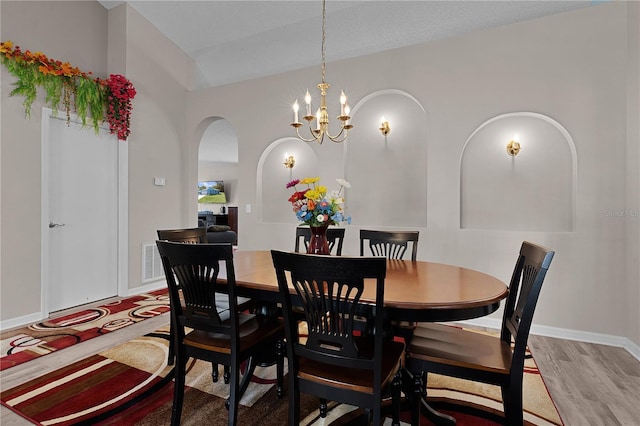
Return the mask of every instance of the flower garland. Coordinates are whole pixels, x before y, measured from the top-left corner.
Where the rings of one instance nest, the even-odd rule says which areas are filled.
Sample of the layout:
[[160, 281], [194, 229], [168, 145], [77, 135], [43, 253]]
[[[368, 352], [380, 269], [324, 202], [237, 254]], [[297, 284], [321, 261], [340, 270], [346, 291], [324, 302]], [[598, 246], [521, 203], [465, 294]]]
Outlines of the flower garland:
[[10, 96], [20, 95], [24, 97], [25, 114], [28, 118], [31, 113], [31, 106], [37, 96], [37, 87], [43, 88], [46, 94], [45, 102], [56, 112], [61, 102], [67, 115], [67, 123], [69, 123], [72, 105], [84, 126], [89, 116], [96, 133], [99, 129], [99, 125], [104, 121], [106, 109], [106, 119], [109, 124], [110, 133], [117, 134], [118, 140], [126, 140], [130, 133], [130, 119], [132, 108], [131, 102], [137, 93], [131, 82], [121, 75], [111, 74], [107, 80], [91, 78], [91, 72], [83, 72], [69, 63], [49, 58], [41, 52], [22, 51], [19, 46], [14, 46], [11, 41], [0, 42], [0, 61], [17, 80], [14, 84], [15, 88], [11, 91]]
[[130, 132], [130, 117], [132, 108], [131, 101], [136, 96], [136, 91], [131, 82], [121, 75], [112, 75], [106, 83], [108, 89], [107, 118], [111, 133], [117, 133], [119, 140], [126, 140]]

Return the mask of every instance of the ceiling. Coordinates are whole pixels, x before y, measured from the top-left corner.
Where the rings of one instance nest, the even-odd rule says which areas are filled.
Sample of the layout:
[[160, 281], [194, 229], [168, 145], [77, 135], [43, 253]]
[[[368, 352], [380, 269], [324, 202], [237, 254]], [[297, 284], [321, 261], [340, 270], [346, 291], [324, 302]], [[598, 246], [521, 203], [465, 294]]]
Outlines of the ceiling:
[[[322, 4], [320, 0], [257, 1], [241, 0], [226, 1], [218, 0], [200, 1], [139, 0], [127, 2], [196, 62], [196, 89], [217, 86], [313, 66], [321, 66]], [[499, 26], [590, 6], [599, 1], [501, 0], [494, 1], [474, 0], [415, 0], [411, 1], [391, 0], [326, 0], [326, 62], [334, 61], [454, 36], [486, 28]], [[211, 125], [202, 137], [199, 153], [200, 164], [225, 163], [237, 162], [237, 141], [233, 127], [225, 120], [218, 120]], [[97, 0], [107, 9], [120, 5], [125, 1]]]
[[[268, 1], [188, 1], [140, 0], [127, 2], [195, 61], [197, 70], [196, 88], [202, 88], [227, 84], [317, 65], [321, 63], [321, 46], [322, 2], [318, 0]], [[599, 2], [574, 0], [566, 1], [486, 1], [482, 0], [450, 1], [415, 0], [411, 1], [387, 0], [338, 1], [328, 0], [326, 6], [326, 61], [329, 62], [454, 36], [481, 29], [503, 25], [590, 6]], [[111, 8], [123, 3], [119, 1], [98, 0], [104, 7]]]

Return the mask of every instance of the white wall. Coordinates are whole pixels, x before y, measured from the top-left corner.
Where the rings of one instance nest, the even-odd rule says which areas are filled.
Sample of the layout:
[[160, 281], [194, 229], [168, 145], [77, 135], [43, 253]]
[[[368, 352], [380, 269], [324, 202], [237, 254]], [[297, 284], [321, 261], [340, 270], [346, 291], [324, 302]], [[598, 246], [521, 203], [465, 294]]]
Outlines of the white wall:
[[[185, 96], [192, 83], [194, 65], [185, 53], [163, 36], [133, 8], [127, 5], [122, 5], [109, 11], [110, 33], [126, 33], [124, 51], [120, 52], [124, 56], [125, 66], [124, 73], [134, 84], [138, 93], [133, 103], [132, 131], [128, 141], [129, 153], [129, 290], [134, 291], [141, 283], [142, 245], [152, 243], [157, 239], [156, 229], [181, 228], [197, 220], [186, 217], [182, 199], [186, 185], [182, 169], [184, 149], [182, 145], [185, 127]], [[154, 177], [165, 177], [166, 186], [153, 186]]]
[[[427, 226], [412, 226], [422, 232], [418, 258], [476, 268], [508, 281], [520, 243], [526, 239], [554, 248], [557, 252], [546, 281], [534, 323], [596, 335], [623, 336], [638, 344], [638, 287], [637, 260], [637, 217], [619, 217], [607, 213], [616, 210], [638, 211], [638, 139], [626, 133], [637, 128], [638, 117], [627, 114], [629, 88], [632, 106], [637, 104], [637, 78], [628, 67], [637, 62], [638, 50], [628, 49], [628, 28], [638, 30], [637, 4], [616, 2], [440, 41], [327, 64], [327, 79], [335, 93], [344, 88], [353, 104], [378, 91], [402, 91], [412, 95], [425, 110], [423, 118], [393, 122], [386, 150], [377, 130], [380, 108], [372, 108], [366, 117], [364, 107], [347, 145], [311, 144], [319, 174], [328, 184], [341, 173], [359, 183], [349, 191], [356, 200], [367, 181], [385, 188], [385, 177], [397, 175], [397, 165], [388, 158], [401, 143], [412, 156], [400, 162], [406, 169], [425, 170], [427, 176], [392, 184], [403, 200], [388, 207], [384, 197], [370, 199], [371, 207], [397, 211], [417, 199], [426, 199], [426, 207], [420, 213], [427, 218]], [[575, 218], [561, 225], [573, 230], [541, 229], [511, 226], [495, 229], [460, 229], [460, 161], [466, 141], [482, 124], [499, 115], [522, 111], [545, 115], [560, 124], [574, 141], [576, 153]], [[292, 136], [290, 104], [320, 78], [320, 67], [189, 93], [187, 105], [187, 134], [190, 139], [190, 151], [197, 150], [197, 138], [190, 136], [202, 120], [211, 115], [225, 118], [235, 127], [239, 144], [239, 168], [238, 177], [240, 249], [292, 248], [295, 220], [289, 211], [274, 216], [273, 202], [286, 204], [287, 190], [263, 196], [268, 175], [278, 182], [286, 182], [285, 168], [274, 162], [265, 173], [264, 160], [278, 144]], [[358, 230], [362, 227], [398, 227], [392, 215], [376, 218], [376, 224], [361, 210], [347, 231], [344, 253], [355, 254], [358, 250]], [[552, 189], [557, 173], [548, 173], [542, 161], [537, 177], [541, 186]], [[425, 128], [425, 137], [397, 139], [394, 127], [415, 135]], [[539, 191], [531, 205], [547, 203], [544, 191]], [[245, 213], [244, 205], [251, 204], [252, 213]], [[249, 118], [262, 117], [258, 126]], [[503, 147], [499, 155], [510, 161]], [[571, 157], [567, 152], [559, 152], [560, 157]], [[357, 160], [348, 156], [357, 152]]]
[[[32, 106], [31, 118], [26, 118], [21, 96], [8, 97], [15, 79], [1, 66], [1, 160], [0, 170], [2, 175], [0, 193], [2, 208], [0, 215], [2, 226], [0, 249], [2, 251], [0, 301], [1, 320], [13, 318], [40, 312], [41, 304], [40, 224], [41, 140], [41, 116], [44, 99], [42, 92]], [[107, 12], [98, 2], [17, 2], [1, 1], [0, 5], [1, 19], [1, 41], [11, 40], [24, 50], [41, 51], [51, 58], [68, 61], [82, 70], [93, 71], [95, 76], [105, 76], [107, 71]]]
[[[0, 6], [2, 25], [1, 39], [13, 41], [24, 49], [39, 50], [51, 58], [67, 60], [84, 71], [92, 71], [96, 77], [105, 77], [110, 73], [124, 74], [134, 85], [138, 93], [133, 102], [132, 133], [126, 143], [129, 151], [128, 284], [127, 293], [135, 293], [141, 285], [141, 264], [142, 244], [155, 242], [157, 229], [164, 227], [181, 227], [196, 221], [186, 217], [183, 198], [185, 184], [182, 143], [185, 127], [185, 92], [192, 87], [193, 64], [187, 55], [166, 39], [131, 7], [123, 5], [108, 11], [97, 2], [13, 2], [1, 1]], [[1, 321], [37, 316], [41, 312], [40, 219], [40, 120], [44, 97], [40, 95], [33, 106], [31, 119], [25, 118], [21, 97], [8, 97], [13, 79], [2, 66], [1, 193], [2, 202], [1, 271]], [[153, 186], [153, 177], [166, 177], [166, 187]]]

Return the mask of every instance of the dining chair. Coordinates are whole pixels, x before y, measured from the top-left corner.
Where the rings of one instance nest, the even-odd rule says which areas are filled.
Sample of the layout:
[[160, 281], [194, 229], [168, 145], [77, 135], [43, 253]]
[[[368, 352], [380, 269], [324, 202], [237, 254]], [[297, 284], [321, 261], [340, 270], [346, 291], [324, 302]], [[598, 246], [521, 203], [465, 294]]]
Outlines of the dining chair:
[[[345, 228], [337, 227], [330, 227], [327, 230], [326, 234], [329, 245], [329, 251], [332, 252], [336, 249], [333, 254], [340, 256], [342, 253], [343, 242], [345, 234]], [[307, 226], [300, 226], [296, 228], [295, 252], [300, 252], [301, 245], [300, 242], [303, 241], [304, 245], [304, 251], [306, 254], [311, 237], [311, 229]]]
[[360, 255], [365, 256], [365, 246], [369, 247], [370, 254], [374, 256], [382, 256], [392, 260], [399, 260], [403, 259], [411, 242], [411, 255], [410, 260], [415, 261], [417, 257], [419, 231], [391, 231], [369, 230], [364, 229], [360, 231]]
[[[392, 394], [393, 424], [399, 426], [400, 386], [400, 370], [404, 357], [405, 344], [389, 339], [383, 332], [383, 309], [386, 262], [383, 258], [327, 256], [293, 253], [271, 250], [279, 288], [285, 324], [286, 350], [288, 362], [289, 425], [298, 425], [300, 420], [300, 393], [315, 395], [322, 399], [344, 403], [365, 408], [369, 424], [372, 419], [375, 426], [382, 423], [381, 407], [383, 396]], [[354, 332], [355, 324], [363, 307], [374, 313], [372, 334]], [[294, 302], [302, 306], [307, 330], [306, 340], [299, 335], [298, 317], [293, 311]], [[375, 304], [369, 306], [360, 300], [366, 287], [375, 297]]]
[[[196, 228], [173, 229], [157, 230], [158, 239], [169, 241], [190, 244], [207, 243], [206, 227], [198, 227]], [[173, 327], [170, 323], [169, 335], [168, 365], [173, 365], [175, 354], [173, 338]], [[225, 310], [229, 308], [226, 296], [217, 293], [216, 298], [216, 305], [221, 310]], [[253, 308], [251, 299], [243, 297], [239, 297], [238, 302], [241, 310], [250, 310]], [[219, 377], [218, 366], [215, 364], [212, 365], [212, 378], [213, 382], [217, 382]], [[228, 367], [224, 368], [223, 379], [225, 384], [229, 384], [229, 374]]]
[[206, 229], [203, 227], [199, 227], [197, 228], [173, 229], [157, 230], [157, 235], [160, 240], [166, 240], [176, 242], [188, 243], [193, 244], [202, 243], [206, 243]]
[[[369, 246], [369, 253], [374, 256], [382, 256], [392, 260], [403, 260], [410, 244], [411, 247], [410, 261], [416, 261], [419, 235], [419, 231], [391, 231], [369, 230], [364, 229], [360, 231], [360, 255], [365, 256], [365, 246]], [[403, 338], [406, 340], [411, 336], [416, 323], [409, 321], [397, 321], [393, 320], [391, 324], [394, 334]]]
[[[528, 338], [533, 316], [544, 279], [555, 252], [530, 242], [524, 241], [521, 247], [509, 286], [509, 292], [504, 309], [500, 337], [496, 337], [440, 324], [421, 324], [416, 329], [407, 350], [407, 366], [416, 379], [414, 385], [421, 389], [414, 389], [414, 395], [425, 395], [428, 372], [462, 378], [500, 386], [501, 390], [506, 424], [512, 426], [523, 425], [522, 394], [523, 371]], [[417, 398], [412, 399], [412, 425], [418, 425], [421, 402]]]
[[[229, 410], [228, 425], [235, 425], [237, 421], [238, 404], [247, 387], [257, 364], [272, 361], [272, 356], [276, 352], [278, 396], [282, 395], [284, 355], [282, 349], [284, 327], [281, 319], [255, 315], [240, 311], [237, 300], [232, 245], [228, 244], [187, 244], [165, 241], [156, 241], [166, 275], [171, 303], [171, 315], [174, 326], [174, 338], [176, 353], [175, 380], [171, 424], [177, 426], [180, 422], [183, 402], [187, 360], [191, 357], [230, 367], [230, 394], [227, 404]], [[223, 290], [228, 302], [229, 309], [222, 311], [216, 305], [216, 294]], [[226, 284], [217, 284], [222, 264], [226, 273]], [[246, 361], [246, 370], [240, 382], [240, 365]], [[179, 302], [179, 288], [182, 292], [184, 304]]]

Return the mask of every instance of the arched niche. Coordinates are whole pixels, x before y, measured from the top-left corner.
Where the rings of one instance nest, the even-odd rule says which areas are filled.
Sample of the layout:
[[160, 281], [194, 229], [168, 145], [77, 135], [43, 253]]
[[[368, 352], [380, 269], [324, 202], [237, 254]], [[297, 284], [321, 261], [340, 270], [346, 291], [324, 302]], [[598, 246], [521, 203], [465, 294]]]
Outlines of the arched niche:
[[[514, 112], [492, 118], [475, 130], [467, 140], [462, 152], [460, 162], [460, 228], [476, 229], [532, 231], [572, 231], [574, 226], [577, 165], [575, 145], [567, 130], [549, 116], [528, 112]], [[522, 148], [516, 156], [510, 156], [506, 150], [507, 143], [517, 134]]]
[[[286, 188], [287, 183], [294, 178], [315, 177], [320, 175], [320, 161], [311, 146], [292, 137], [275, 140], [264, 150], [259, 160], [257, 169], [256, 200], [259, 207], [257, 214], [260, 221], [270, 223], [298, 223], [290, 203], [287, 200], [295, 190]], [[284, 166], [285, 154], [294, 156], [295, 162], [293, 169], [289, 169]]]
[[[424, 108], [415, 97], [402, 90], [389, 89], [374, 92], [361, 99], [352, 110], [352, 122], [354, 126], [344, 147], [345, 167], [345, 176], [351, 184], [351, 189], [346, 191], [346, 213], [352, 216], [354, 224], [361, 226], [384, 227], [427, 227], [427, 118]], [[380, 130], [382, 116], [390, 123], [390, 133], [385, 137]]]
[[[202, 132], [198, 149], [198, 181], [223, 180], [225, 185], [225, 190], [227, 194], [227, 205], [237, 205], [236, 189], [238, 180], [238, 140], [234, 129], [230, 122], [221, 117], [207, 117], [197, 128]], [[198, 210], [211, 210], [216, 205], [199, 205]]]

